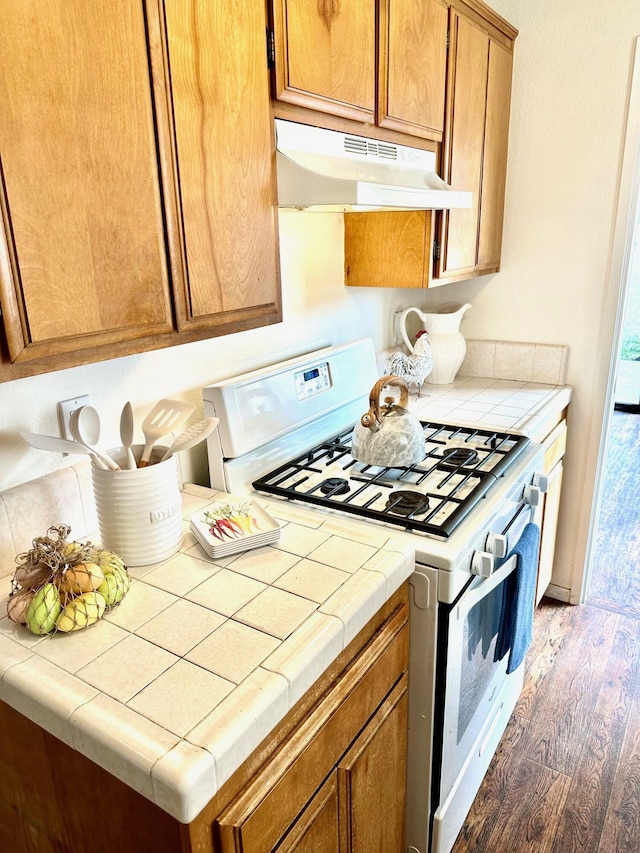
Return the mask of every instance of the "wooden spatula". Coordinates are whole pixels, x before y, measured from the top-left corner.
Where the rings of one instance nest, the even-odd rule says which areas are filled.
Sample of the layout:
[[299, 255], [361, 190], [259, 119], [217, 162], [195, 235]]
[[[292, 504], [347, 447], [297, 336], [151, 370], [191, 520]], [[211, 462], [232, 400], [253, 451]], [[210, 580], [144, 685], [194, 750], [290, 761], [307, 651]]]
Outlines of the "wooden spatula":
[[142, 424], [142, 429], [146, 441], [138, 467], [147, 467], [154, 446], [158, 439], [180, 428], [195, 410], [194, 404], [168, 399], [161, 399], [148, 414]]

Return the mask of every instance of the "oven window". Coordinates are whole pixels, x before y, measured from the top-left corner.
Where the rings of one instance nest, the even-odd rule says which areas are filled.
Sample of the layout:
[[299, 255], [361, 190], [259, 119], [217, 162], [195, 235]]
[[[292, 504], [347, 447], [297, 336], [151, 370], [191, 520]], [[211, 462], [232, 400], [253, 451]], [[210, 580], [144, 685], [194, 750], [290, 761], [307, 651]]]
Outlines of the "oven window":
[[463, 637], [457, 739], [459, 743], [491, 684], [497, 671], [505, 667], [493, 661], [498, 632], [504, 585], [504, 581], [473, 606], [467, 615], [463, 628]]

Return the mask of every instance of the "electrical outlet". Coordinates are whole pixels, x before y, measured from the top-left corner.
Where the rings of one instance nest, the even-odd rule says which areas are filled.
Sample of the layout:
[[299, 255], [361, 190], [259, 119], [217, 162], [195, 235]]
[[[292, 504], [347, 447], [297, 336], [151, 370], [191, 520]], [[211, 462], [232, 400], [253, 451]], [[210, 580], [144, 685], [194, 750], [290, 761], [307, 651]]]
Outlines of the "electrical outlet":
[[403, 311], [401, 310], [394, 313], [394, 344], [402, 344], [403, 340], [401, 332], [400, 319]]
[[72, 412], [83, 406], [90, 404], [90, 395], [81, 395], [57, 403], [57, 408], [60, 432], [61, 437], [70, 440], [74, 439], [70, 431], [70, 419]]

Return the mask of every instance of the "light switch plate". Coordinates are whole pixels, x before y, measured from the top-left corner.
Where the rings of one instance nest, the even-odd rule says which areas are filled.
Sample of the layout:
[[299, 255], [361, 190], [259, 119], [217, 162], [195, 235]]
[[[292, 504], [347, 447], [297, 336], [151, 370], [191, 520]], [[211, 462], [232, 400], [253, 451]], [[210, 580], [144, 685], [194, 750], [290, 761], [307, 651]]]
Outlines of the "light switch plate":
[[90, 404], [90, 395], [80, 395], [57, 403], [57, 408], [60, 432], [61, 437], [69, 440], [73, 440], [70, 430], [69, 423], [72, 412], [83, 406]]

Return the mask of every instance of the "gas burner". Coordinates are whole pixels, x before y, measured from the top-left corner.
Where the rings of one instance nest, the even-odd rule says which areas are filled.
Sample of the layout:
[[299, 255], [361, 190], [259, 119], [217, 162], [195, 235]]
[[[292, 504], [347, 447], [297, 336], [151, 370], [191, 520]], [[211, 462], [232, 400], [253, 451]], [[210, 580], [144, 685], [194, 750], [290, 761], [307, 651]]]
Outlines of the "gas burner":
[[385, 508], [391, 513], [407, 517], [422, 514], [429, 508], [429, 500], [426, 496], [414, 491], [404, 490], [397, 490], [389, 494]]
[[457, 447], [443, 452], [442, 461], [444, 463], [457, 467], [469, 466], [478, 461], [479, 457], [478, 453], [472, 448]]
[[340, 495], [349, 492], [350, 488], [347, 479], [336, 477], [325, 479], [320, 485], [320, 491], [326, 495]]

